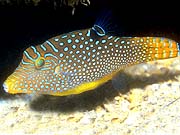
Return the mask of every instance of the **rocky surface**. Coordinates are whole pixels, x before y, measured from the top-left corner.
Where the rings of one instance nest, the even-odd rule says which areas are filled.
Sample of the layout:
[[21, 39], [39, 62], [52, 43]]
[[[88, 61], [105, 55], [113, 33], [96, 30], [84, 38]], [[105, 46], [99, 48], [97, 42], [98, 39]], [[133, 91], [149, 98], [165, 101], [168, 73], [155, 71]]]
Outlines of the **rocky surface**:
[[59, 135], [96, 135], [149, 135], [151, 134], [156, 135], [178, 135], [180, 132], [180, 88], [180, 58], [174, 58], [172, 59], [159, 61], [133, 66], [119, 73], [113, 80], [108, 82], [95, 90], [86, 92], [82, 94], [64, 97], [58, 97], [42, 95], [28, 95], [24, 94], [16, 95], [11, 95], [5, 94], [0, 97], [0, 133], [4, 135], [9, 134], [33, 134], [38, 135], [42, 134], [44, 135], [48, 134]]

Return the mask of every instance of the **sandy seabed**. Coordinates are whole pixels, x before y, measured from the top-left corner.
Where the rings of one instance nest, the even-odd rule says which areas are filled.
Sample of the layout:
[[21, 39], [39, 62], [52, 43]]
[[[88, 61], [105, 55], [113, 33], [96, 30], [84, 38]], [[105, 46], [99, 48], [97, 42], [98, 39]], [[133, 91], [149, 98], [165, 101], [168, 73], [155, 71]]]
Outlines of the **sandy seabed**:
[[180, 58], [173, 58], [173, 59], [157, 61], [138, 65], [130, 67], [120, 73], [112, 80], [94, 90], [83, 93], [79, 95], [73, 95], [65, 97], [57, 97], [45, 95], [28, 95], [24, 94], [16, 95], [12, 95], [6, 94], [0, 98], [0, 134], [4, 135], [8, 134], [29, 135], [45, 135], [49, 134], [54, 135], [153, 135], [180, 135], [180, 64]]

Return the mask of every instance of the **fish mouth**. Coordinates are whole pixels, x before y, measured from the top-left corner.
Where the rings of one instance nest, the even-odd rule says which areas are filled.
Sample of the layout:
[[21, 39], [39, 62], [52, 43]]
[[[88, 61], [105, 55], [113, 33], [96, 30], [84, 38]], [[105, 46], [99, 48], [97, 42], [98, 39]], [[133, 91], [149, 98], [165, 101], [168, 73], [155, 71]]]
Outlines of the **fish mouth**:
[[[27, 92], [25, 88], [24, 87], [24, 82], [28, 76], [27, 73], [22, 70], [18, 69], [18, 70], [16, 69], [11, 75], [7, 77], [3, 84], [4, 91], [11, 94], [25, 93]], [[31, 92], [29, 91], [28, 91], [29, 93]]]
[[[30, 93], [28, 94], [32, 93], [32, 90], [28, 90], [30, 89], [24, 87], [23, 81], [21, 77], [20, 77], [15, 74], [10, 75], [8, 78], [7, 78], [3, 84], [4, 91], [10, 94], [15, 94], [26, 93]], [[20, 86], [20, 83], [22, 83], [22, 86]]]
[[15, 81], [13, 80], [15, 79], [11, 79], [8, 77], [3, 84], [4, 91], [8, 93], [11, 93], [11, 91], [13, 87]]
[[18, 93], [18, 91], [14, 89], [15, 84], [16, 84], [18, 79], [11, 75], [11, 76], [8, 77], [3, 84], [4, 91], [8, 93], [14, 94]]
[[8, 93], [8, 89], [9, 90], [8, 86], [4, 81], [3, 85], [4, 91]]

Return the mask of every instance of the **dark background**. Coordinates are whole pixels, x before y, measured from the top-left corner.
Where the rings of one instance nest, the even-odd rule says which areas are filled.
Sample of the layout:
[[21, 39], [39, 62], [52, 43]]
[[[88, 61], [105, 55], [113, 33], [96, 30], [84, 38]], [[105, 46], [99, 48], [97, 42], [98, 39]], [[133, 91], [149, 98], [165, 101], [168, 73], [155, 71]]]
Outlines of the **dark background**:
[[179, 9], [179, 4], [170, 1], [157, 3], [157, 1], [150, 1], [138, 2], [111, 0], [91, 0], [90, 6], [85, 6], [80, 4], [76, 7], [75, 14], [71, 15], [72, 7], [67, 6], [63, 5], [54, 7], [53, 3], [49, 1], [45, 1], [36, 6], [29, 4], [15, 4], [17, 3], [11, 4], [0, 5], [0, 88], [0, 93], [2, 93], [2, 85], [4, 80], [10, 75], [20, 62], [23, 50], [32, 45], [36, 45], [53, 36], [74, 30], [91, 27], [102, 11], [111, 11], [112, 15], [113, 22], [118, 25], [119, 31], [121, 36], [160, 36], [170, 38], [180, 42], [180, 23], [179, 19], [180, 15]]

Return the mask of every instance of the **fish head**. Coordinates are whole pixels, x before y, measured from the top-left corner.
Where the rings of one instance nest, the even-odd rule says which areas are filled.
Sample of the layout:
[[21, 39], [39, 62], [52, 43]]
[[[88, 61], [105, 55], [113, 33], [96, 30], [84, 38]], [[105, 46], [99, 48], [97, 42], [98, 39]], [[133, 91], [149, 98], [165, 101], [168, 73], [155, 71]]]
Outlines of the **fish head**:
[[61, 68], [57, 65], [58, 61], [56, 58], [56, 55], [49, 52], [42, 52], [40, 54], [40, 46], [31, 46], [24, 51], [22, 59], [20, 63], [13, 73], [6, 79], [3, 85], [5, 91], [12, 94], [23, 93], [40, 93], [44, 94], [53, 93], [53, 91], [58, 89], [56, 87], [60, 86], [67, 75], [63, 77], [63, 72], [61, 72]]

